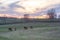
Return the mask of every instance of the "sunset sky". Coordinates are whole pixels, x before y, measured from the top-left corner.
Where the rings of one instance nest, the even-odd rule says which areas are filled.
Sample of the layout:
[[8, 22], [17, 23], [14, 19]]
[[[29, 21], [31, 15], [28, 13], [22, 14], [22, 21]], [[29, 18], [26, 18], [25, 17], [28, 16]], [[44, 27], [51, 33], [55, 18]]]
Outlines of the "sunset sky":
[[[8, 17], [19, 17], [17, 18], [23, 17], [24, 14], [30, 14], [31, 17], [34, 17], [32, 16], [40, 18], [45, 17], [48, 17], [46, 14], [49, 8], [55, 8], [56, 12], [56, 15], [60, 15], [60, 0], [0, 0], [0, 16], [2, 16], [6, 15]], [[44, 16], [39, 16], [42, 15]], [[45, 13], [45, 16], [44, 15]]]

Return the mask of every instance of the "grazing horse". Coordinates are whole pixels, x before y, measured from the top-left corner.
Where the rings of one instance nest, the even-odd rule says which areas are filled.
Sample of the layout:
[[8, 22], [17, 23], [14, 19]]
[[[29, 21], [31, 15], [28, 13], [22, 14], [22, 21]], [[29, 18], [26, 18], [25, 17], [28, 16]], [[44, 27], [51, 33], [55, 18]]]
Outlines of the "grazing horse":
[[27, 30], [28, 28], [24, 26], [24, 29]]
[[9, 31], [12, 31], [12, 28], [8, 28]]
[[13, 30], [16, 31], [16, 27], [13, 27]]
[[34, 27], [30, 26], [31, 29]]

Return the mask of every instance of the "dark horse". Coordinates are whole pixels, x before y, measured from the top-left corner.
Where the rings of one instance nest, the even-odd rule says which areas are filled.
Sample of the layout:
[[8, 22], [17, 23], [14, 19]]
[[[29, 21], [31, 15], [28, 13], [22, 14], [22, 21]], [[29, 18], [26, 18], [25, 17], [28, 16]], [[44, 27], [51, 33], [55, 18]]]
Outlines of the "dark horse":
[[12, 31], [12, 28], [8, 28], [9, 31]]
[[28, 28], [24, 26], [24, 29], [27, 30]]

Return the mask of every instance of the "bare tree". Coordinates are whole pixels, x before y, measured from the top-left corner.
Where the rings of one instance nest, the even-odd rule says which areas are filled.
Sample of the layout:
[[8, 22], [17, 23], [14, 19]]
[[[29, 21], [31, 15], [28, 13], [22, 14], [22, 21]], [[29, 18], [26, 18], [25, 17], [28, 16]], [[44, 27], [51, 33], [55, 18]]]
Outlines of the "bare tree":
[[50, 19], [52, 19], [56, 18], [55, 8], [54, 10], [53, 8], [49, 10], [47, 14], [49, 15]]

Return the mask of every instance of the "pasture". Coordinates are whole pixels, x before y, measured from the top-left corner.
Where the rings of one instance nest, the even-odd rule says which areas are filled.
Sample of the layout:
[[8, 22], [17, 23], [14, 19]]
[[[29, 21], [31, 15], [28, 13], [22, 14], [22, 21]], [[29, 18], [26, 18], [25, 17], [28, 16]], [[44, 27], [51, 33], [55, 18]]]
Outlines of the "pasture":
[[[0, 25], [0, 40], [60, 40], [60, 23], [56, 22], [57, 23], [42, 23], [38, 22], [36, 23], [26, 23], [14, 24], [4, 25]], [[15, 31], [9, 31], [8, 28], [10, 27], [16, 27], [17, 30]], [[25, 29], [22, 27], [27, 26], [29, 28], [27, 30], [23, 30]], [[33, 26], [33, 29], [30, 29], [29, 26]]]

